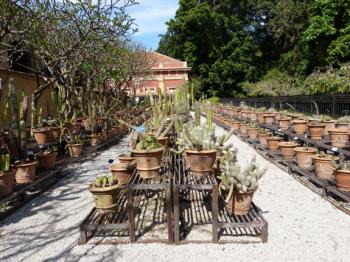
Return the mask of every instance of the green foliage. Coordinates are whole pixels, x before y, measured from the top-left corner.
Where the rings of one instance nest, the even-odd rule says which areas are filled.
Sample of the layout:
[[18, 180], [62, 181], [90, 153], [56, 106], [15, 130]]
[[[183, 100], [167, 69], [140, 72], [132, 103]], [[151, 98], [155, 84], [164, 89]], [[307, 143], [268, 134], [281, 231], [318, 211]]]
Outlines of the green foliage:
[[8, 154], [0, 154], [0, 171], [4, 172], [8, 172], [10, 169], [10, 155]]
[[98, 177], [95, 179], [94, 185], [95, 187], [100, 188], [109, 187], [114, 185], [117, 184], [117, 179], [112, 175], [108, 176]]
[[158, 143], [158, 139], [155, 136], [151, 135], [143, 135], [140, 137], [140, 141], [136, 144], [135, 149], [138, 150], [151, 150], [156, 149], [161, 147], [162, 146]]

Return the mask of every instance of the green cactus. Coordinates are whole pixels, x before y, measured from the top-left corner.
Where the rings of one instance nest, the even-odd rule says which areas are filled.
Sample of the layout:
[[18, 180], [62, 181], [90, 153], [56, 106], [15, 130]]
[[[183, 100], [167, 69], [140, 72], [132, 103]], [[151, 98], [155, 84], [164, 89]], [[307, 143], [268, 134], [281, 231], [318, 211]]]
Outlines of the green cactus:
[[201, 108], [200, 103], [196, 102], [195, 105], [195, 126], [199, 126], [201, 121]]
[[1, 154], [0, 157], [0, 171], [4, 172], [8, 172], [10, 169], [10, 154]]
[[113, 185], [117, 184], [117, 180], [114, 176], [110, 175], [110, 176], [97, 177], [93, 185], [96, 187], [100, 188], [113, 186]]

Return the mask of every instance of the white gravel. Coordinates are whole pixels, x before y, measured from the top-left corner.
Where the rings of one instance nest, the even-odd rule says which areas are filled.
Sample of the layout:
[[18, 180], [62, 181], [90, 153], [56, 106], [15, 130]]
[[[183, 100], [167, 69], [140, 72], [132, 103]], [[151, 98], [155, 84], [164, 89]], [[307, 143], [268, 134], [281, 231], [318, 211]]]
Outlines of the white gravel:
[[[70, 177], [62, 180], [51, 190], [34, 199], [25, 206], [2, 222], [0, 232], [0, 261], [156, 261], [269, 261], [349, 261], [350, 249], [350, 217], [335, 208], [329, 203], [299, 183], [286, 173], [257, 155], [258, 164], [269, 167], [267, 174], [262, 178], [260, 187], [255, 195], [255, 202], [263, 211], [265, 217], [269, 223], [269, 239], [267, 244], [191, 244], [178, 246], [161, 244], [103, 245], [77, 245], [79, 236], [78, 226], [93, 206], [92, 198], [87, 189], [87, 184], [92, 181], [94, 177], [102, 172], [108, 172], [108, 159], [116, 157], [125, 147], [125, 142], [104, 152], [93, 160], [85, 163], [77, 167]], [[254, 150], [234, 136], [232, 141], [239, 150], [238, 159], [243, 162], [247, 162], [255, 154]], [[224, 132], [220, 127], [217, 133]]]

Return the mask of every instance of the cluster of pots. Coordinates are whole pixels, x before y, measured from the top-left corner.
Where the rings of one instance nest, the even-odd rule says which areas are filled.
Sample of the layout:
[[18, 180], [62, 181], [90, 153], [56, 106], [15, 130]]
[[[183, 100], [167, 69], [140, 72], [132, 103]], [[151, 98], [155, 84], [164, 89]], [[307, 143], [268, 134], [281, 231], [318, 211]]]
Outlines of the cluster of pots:
[[264, 145], [270, 150], [275, 151], [279, 151], [282, 156], [288, 161], [296, 160], [299, 168], [306, 169], [310, 169], [314, 168], [316, 176], [322, 179], [330, 179], [335, 180], [337, 187], [344, 191], [350, 191], [350, 171], [346, 170], [335, 170], [333, 162], [340, 159], [335, 156], [323, 154], [318, 154], [317, 149], [313, 147], [303, 147], [293, 141], [284, 141], [280, 136], [272, 136], [270, 132], [266, 129], [250, 128], [246, 122], [239, 121], [233, 118], [223, 120], [222, 113], [235, 117], [239, 116], [247, 121], [253, 121], [255, 114], [257, 122], [269, 125], [277, 124], [281, 130], [293, 129], [296, 135], [305, 135], [307, 130], [312, 140], [319, 140], [328, 135], [329, 135], [331, 145], [338, 148], [342, 148], [346, 147], [349, 141], [350, 131], [349, 124], [337, 124], [333, 121], [315, 122], [310, 122], [305, 119], [301, 119], [299, 115], [294, 114], [289, 116], [282, 116], [278, 113], [266, 113], [251, 111], [246, 111], [235, 108], [229, 108], [221, 107], [215, 111], [217, 114], [221, 114], [217, 119], [221, 124], [225, 124], [243, 135], [247, 135], [251, 139], [258, 140], [260, 144]]

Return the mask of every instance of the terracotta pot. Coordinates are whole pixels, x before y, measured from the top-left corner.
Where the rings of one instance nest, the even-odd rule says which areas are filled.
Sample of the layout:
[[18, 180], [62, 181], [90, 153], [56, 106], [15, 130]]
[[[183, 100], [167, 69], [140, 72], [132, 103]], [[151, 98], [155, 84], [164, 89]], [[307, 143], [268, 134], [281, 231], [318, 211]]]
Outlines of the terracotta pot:
[[258, 132], [257, 136], [260, 144], [267, 146], [267, 137], [269, 137], [269, 134], [267, 133], [260, 133]]
[[257, 112], [256, 115], [257, 115], [257, 119], [259, 123], [264, 123], [264, 114], [266, 113], [262, 112]]
[[333, 179], [334, 177], [334, 171], [335, 169], [332, 164], [332, 160], [337, 160], [337, 158], [332, 158], [332, 156], [325, 158], [317, 155], [312, 157], [314, 162], [315, 169], [315, 173], [319, 178], [324, 179]]
[[335, 179], [337, 187], [341, 190], [346, 191], [350, 191], [350, 171], [348, 170], [335, 170]]
[[57, 154], [56, 152], [51, 152], [53, 153], [45, 154], [41, 154], [37, 155], [38, 160], [40, 165], [44, 170], [48, 170], [52, 169], [55, 165], [56, 158]]
[[120, 163], [123, 163], [128, 164], [135, 160], [135, 158], [124, 154], [120, 155], [118, 157]]
[[77, 133], [80, 132], [82, 124], [81, 126], [81, 123], [73, 123], [72, 128], [73, 128], [73, 132]]
[[63, 125], [65, 126], [63, 127], [68, 129], [70, 133], [74, 133], [74, 128], [72, 124], [70, 123], [66, 123]]
[[20, 184], [25, 184], [33, 182], [35, 180], [36, 168], [35, 170], [36, 162], [28, 162], [30, 163], [26, 163], [16, 164], [16, 169], [15, 178], [17, 183]]
[[99, 144], [99, 136], [96, 134], [91, 134], [90, 137], [90, 144], [93, 146], [97, 146], [95, 145]]
[[337, 123], [336, 126], [336, 128], [341, 128], [347, 130], [349, 130], [350, 126], [350, 124], [348, 123]]
[[244, 117], [246, 119], [248, 116], [248, 112], [246, 111], [241, 111], [241, 115], [243, 119]]
[[320, 123], [318, 124], [309, 124], [308, 127], [309, 133], [311, 137], [311, 139], [316, 140], [321, 140], [324, 132], [325, 126], [325, 125]]
[[257, 121], [257, 116], [256, 112], [252, 112], [251, 111], [250, 116], [251, 121], [255, 121], [253, 122]]
[[15, 171], [13, 170], [8, 171], [10, 172], [4, 172], [0, 171], [0, 198], [2, 198], [4, 197], [12, 194], [14, 185], [15, 183]]
[[264, 123], [268, 125], [272, 125], [275, 121], [275, 115], [273, 114], [265, 114], [263, 115], [264, 119]]
[[241, 134], [247, 134], [247, 127], [248, 125], [244, 123], [240, 123], [239, 128]]
[[266, 138], [267, 142], [267, 147], [271, 150], [278, 150], [278, 148], [279, 144], [282, 139], [281, 137], [273, 136]]
[[232, 197], [226, 205], [229, 212], [229, 213], [237, 215], [245, 215], [249, 213], [254, 193], [254, 191], [250, 192], [242, 193], [237, 192], [233, 193]]
[[44, 129], [42, 130], [33, 130], [34, 138], [39, 145], [42, 144], [46, 144], [51, 142], [53, 137], [50, 129]]
[[312, 157], [316, 154], [317, 150], [317, 149], [309, 147], [309, 148], [307, 151], [305, 147], [295, 147], [294, 150], [296, 155], [296, 159], [299, 167], [303, 169], [307, 169], [311, 168], [312, 164]]
[[161, 165], [161, 161], [165, 147], [161, 147], [156, 149], [150, 150], [134, 150], [132, 151], [132, 155], [135, 159], [137, 163], [137, 168], [141, 177], [144, 178], [153, 178], [158, 176]]
[[192, 172], [194, 175], [199, 176], [205, 176], [210, 174], [212, 170], [215, 163], [217, 151], [216, 150], [198, 151], [193, 151], [187, 150], [185, 151], [186, 155], [185, 160], [187, 166]]
[[325, 128], [323, 134], [324, 136], [328, 135], [328, 131], [334, 129], [335, 129], [335, 123], [332, 119], [332, 121], [321, 121], [321, 123], [325, 125]]
[[232, 129], [237, 131], [238, 129], [239, 131], [240, 123], [239, 121], [234, 121], [236, 120], [230, 122], [230, 124]]
[[332, 146], [335, 147], [342, 148], [346, 147], [349, 140], [349, 135], [347, 130], [340, 128], [335, 128], [337, 129], [329, 130], [330, 141]]
[[287, 130], [290, 126], [290, 122], [291, 118], [289, 117], [283, 117], [285, 118], [281, 118], [278, 120], [280, 128], [283, 130]]
[[106, 117], [96, 117], [96, 118], [98, 125], [102, 126], [106, 124], [104, 123], [106, 123], [108, 118]]
[[57, 127], [50, 127], [49, 130], [50, 128], [53, 139], [57, 141], [60, 137], [61, 133], [61, 128]]
[[247, 132], [250, 139], [257, 139], [257, 136], [258, 128], [247, 128]]
[[292, 120], [292, 124], [294, 131], [297, 135], [304, 135], [306, 131], [307, 127], [307, 125], [308, 121], [306, 120], [302, 120], [294, 119], [296, 120]]
[[95, 202], [95, 206], [97, 209], [101, 209], [105, 210], [112, 209], [116, 206], [116, 200], [117, 200], [116, 196], [120, 185], [119, 184], [108, 187], [99, 188], [92, 186], [91, 184], [89, 189], [90, 191], [93, 195]]
[[115, 164], [110, 167], [110, 171], [111, 171], [113, 176], [118, 180], [118, 184], [126, 184], [133, 169], [132, 168], [129, 164], [123, 163], [118, 163], [116, 164]]
[[71, 158], [72, 157], [79, 157], [82, 153], [83, 148], [83, 144], [68, 144], [68, 146]]
[[168, 137], [161, 137], [163, 138], [158, 138], [158, 142], [163, 146], [165, 147], [168, 146], [169, 142], [169, 141]]
[[279, 145], [279, 147], [281, 154], [284, 158], [285, 159], [290, 161], [291, 159], [292, 161], [295, 154], [294, 148], [298, 146], [298, 144], [294, 142], [281, 142], [277, 145]]

